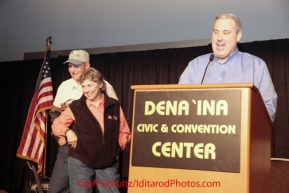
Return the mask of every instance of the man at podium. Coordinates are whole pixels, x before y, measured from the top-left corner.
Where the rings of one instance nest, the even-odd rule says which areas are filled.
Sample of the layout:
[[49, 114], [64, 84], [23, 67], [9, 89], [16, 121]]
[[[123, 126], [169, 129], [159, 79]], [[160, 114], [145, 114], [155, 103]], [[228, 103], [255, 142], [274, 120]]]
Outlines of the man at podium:
[[213, 53], [206, 54], [198, 57], [190, 61], [188, 65], [180, 77], [179, 84], [203, 84], [226, 83], [253, 83], [259, 90], [271, 119], [273, 123], [276, 114], [277, 100], [277, 96], [266, 63], [261, 58], [244, 52], [240, 52], [237, 47], [237, 44], [240, 40], [242, 36], [242, 25], [238, 17], [232, 14], [227, 13], [216, 16], [214, 23], [211, 42]]

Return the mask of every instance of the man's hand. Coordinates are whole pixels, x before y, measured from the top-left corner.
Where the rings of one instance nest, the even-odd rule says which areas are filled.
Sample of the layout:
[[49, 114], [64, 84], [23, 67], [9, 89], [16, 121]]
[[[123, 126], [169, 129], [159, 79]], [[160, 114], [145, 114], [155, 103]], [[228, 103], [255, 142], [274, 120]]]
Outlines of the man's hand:
[[66, 138], [64, 137], [60, 137], [58, 141], [58, 144], [61, 146], [65, 144], [66, 144]]
[[75, 148], [76, 147], [78, 138], [77, 137], [75, 133], [75, 132], [70, 129], [66, 132], [66, 136], [67, 138], [68, 144], [70, 144], [72, 148]]

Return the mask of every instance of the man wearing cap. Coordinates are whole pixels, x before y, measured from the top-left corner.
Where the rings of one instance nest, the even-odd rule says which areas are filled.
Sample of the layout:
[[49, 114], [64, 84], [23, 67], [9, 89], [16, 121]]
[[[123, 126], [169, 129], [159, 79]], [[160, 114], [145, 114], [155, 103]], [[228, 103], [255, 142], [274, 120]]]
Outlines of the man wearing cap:
[[[51, 117], [51, 122], [60, 115], [62, 111], [64, 111], [69, 104], [74, 100], [80, 99], [83, 93], [81, 85], [79, 84], [79, 80], [84, 71], [90, 67], [89, 55], [86, 51], [82, 50], [74, 50], [70, 52], [69, 59], [63, 63], [68, 65], [68, 70], [72, 78], [62, 82], [58, 88], [57, 93], [54, 100], [53, 105], [49, 113]], [[57, 141], [60, 146], [59, 150], [53, 171], [51, 176], [49, 193], [66, 193], [70, 192], [69, 185], [69, 178], [68, 171], [67, 158], [69, 150], [69, 146], [67, 142], [65, 137], [55, 137]], [[105, 80], [106, 86], [106, 92], [108, 96], [114, 98], [118, 100], [117, 96], [112, 86]]]

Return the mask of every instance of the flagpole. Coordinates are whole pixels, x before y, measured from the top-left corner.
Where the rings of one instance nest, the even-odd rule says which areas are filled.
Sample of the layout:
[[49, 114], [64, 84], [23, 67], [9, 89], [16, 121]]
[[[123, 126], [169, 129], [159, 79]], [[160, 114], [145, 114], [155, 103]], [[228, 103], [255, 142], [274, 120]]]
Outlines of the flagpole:
[[[45, 126], [45, 134], [44, 151], [44, 155], [43, 166], [42, 171], [43, 171], [42, 179], [43, 181], [46, 177], [46, 166], [47, 160], [46, 162], [47, 156], [47, 124], [48, 126], [47, 122], [48, 120], [46, 117]], [[47, 53], [50, 49], [52, 44], [52, 37], [50, 36], [48, 36], [46, 40], [46, 49], [44, 55], [44, 61], [47, 60]], [[45, 110], [45, 115], [47, 118], [47, 113]]]
[[[47, 152], [47, 120], [46, 118], [45, 127], [45, 141], [44, 146], [45, 144], [44, 149], [44, 156], [43, 165], [42, 172], [43, 170], [42, 180], [45, 180], [46, 176], [46, 164], [47, 154], [46, 156]], [[47, 114], [46, 111], [45, 114]]]

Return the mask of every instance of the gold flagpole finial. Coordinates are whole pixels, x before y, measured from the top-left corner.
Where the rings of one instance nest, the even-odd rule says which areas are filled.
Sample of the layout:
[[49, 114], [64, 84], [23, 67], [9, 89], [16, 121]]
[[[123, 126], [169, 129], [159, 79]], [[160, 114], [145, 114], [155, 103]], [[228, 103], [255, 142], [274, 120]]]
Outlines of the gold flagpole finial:
[[52, 44], [52, 37], [50, 36], [48, 36], [46, 40], [46, 51], [49, 50]]

